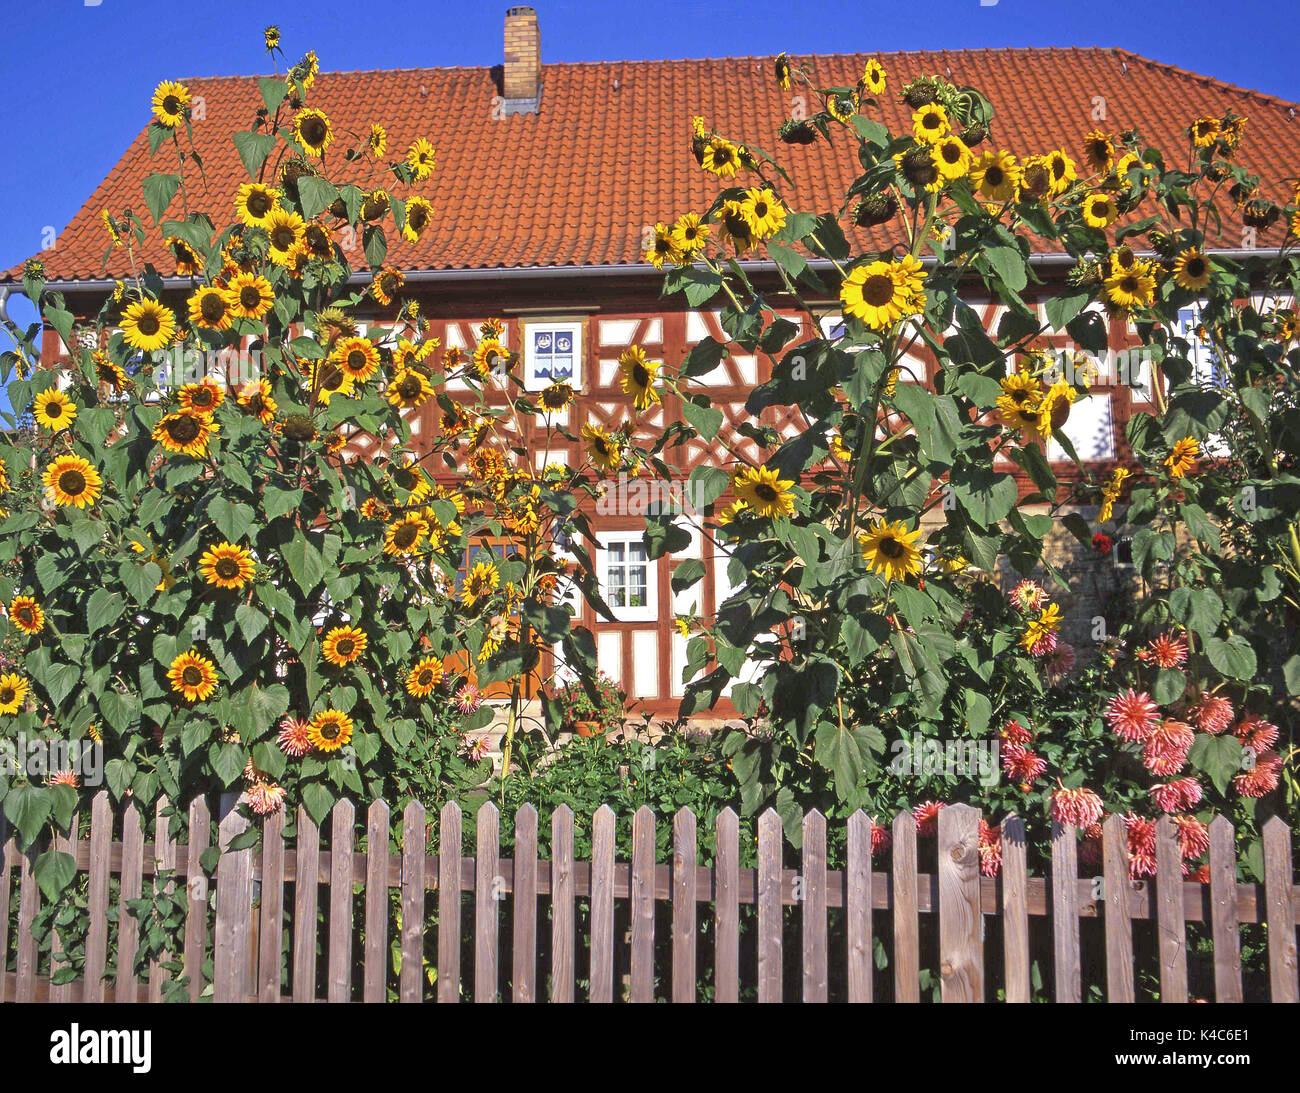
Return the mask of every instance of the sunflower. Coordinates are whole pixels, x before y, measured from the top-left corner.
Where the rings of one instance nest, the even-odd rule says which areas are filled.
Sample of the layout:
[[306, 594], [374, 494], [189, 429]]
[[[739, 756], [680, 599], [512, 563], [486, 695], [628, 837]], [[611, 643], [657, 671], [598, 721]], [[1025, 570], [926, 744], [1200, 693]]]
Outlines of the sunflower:
[[264, 44], [265, 48], [268, 53], [279, 48], [280, 38], [280, 32], [277, 25], [272, 25], [264, 28]]
[[582, 425], [581, 436], [586, 445], [587, 456], [597, 468], [606, 473], [612, 472], [618, 464], [621, 453], [621, 444], [598, 426]]
[[1051, 181], [1051, 190], [1052, 196], [1057, 196], [1069, 188], [1070, 184], [1077, 179], [1077, 171], [1073, 160], [1062, 150], [1055, 150], [1047, 154], [1046, 159], [1048, 174]]
[[313, 717], [309, 726], [309, 739], [315, 748], [323, 752], [334, 752], [348, 744], [353, 734], [354, 723], [347, 714], [331, 708], [322, 711]]
[[153, 95], [152, 102], [154, 117], [157, 123], [168, 128], [173, 128], [187, 118], [190, 99], [190, 93], [185, 86], [175, 81], [166, 80], [158, 85]]
[[176, 394], [183, 412], [202, 414], [211, 414], [224, 400], [225, 392], [213, 377], [207, 376], [201, 382], [184, 384]]
[[644, 255], [646, 261], [652, 264], [657, 269], [662, 269], [666, 260], [675, 263], [680, 262], [683, 256], [673, 240], [673, 229], [660, 222], [654, 225], [652, 239]]
[[9, 606], [9, 616], [17, 628], [28, 635], [36, 635], [44, 627], [45, 619], [44, 611], [38, 602], [31, 596], [19, 595], [12, 600]]
[[153, 429], [152, 438], [161, 444], [166, 451], [201, 458], [206, 456], [209, 441], [219, 428], [207, 414], [193, 413], [183, 410], [165, 415]]
[[33, 411], [36, 422], [43, 427], [52, 430], [57, 430], [67, 427], [75, 418], [77, 414], [76, 406], [66, 394], [55, 388], [48, 388], [37, 395], [34, 400]]
[[351, 376], [332, 358], [315, 362], [312, 368], [312, 387], [316, 400], [320, 405], [328, 406], [333, 395], [349, 396], [353, 393], [355, 385]]
[[918, 195], [923, 191], [930, 193], [936, 193], [942, 188], [944, 181], [937, 162], [935, 149], [930, 145], [922, 143], [914, 145], [903, 152], [895, 154], [892, 158], [897, 170]]
[[228, 329], [233, 320], [229, 295], [225, 290], [211, 285], [199, 287], [190, 297], [188, 303], [188, 312], [191, 323], [196, 327], [209, 330], [222, 331]]
[[970, 175], [972, 185], [980, 195], [994, 201], [1008, 201], [1013, 198], [1020, 181], [1021, 170], [1014, 155], [1004, 150], [996, 151], [989, 150], [972, 167]]
[[279, 191], [260, 183], [251, 182], [240, 185], [235, 200], [235, 209], [241, 223], [249, 227], [258, 227], [269, 230], [271, 213], [281, 208]]
[[433, 395], [433, 389], [428, 380], [421, 371], [412, 369], [401, 369], [393, 375], [386, 388], [385, 397], [391, 405], [404, 409], [412, 409], [421, 405]]
[[932, 159], [940, 174], [944, 180], [951, 181], [964, 176], [969, 172], [971, 153], [965, 144], [958, 136], [950, 134], [939, 139], [934, 146]]
[[753, 236], [759, 239], [764, 239], [778, 232], [785, 225], [787, 213], [785, 207], [772, 191], [766, 187], [748, 189], [741, 203], [741, 210]]
[[238, 404], [261, 421], [265, 425], [270, 424], [274, 418], [278, 407], [272, 396], [272, 387], [267, 379], [251, 380], [240, 390], [237, 396]]
[[1179, 287], [1189, 291], [1198, 291], [1206, 287], [1210, 280], [1210, 262], [1204, 253], [1195, 248], [1189, 248], [1180, 252], [1173, 265], [1174, 280]]
[[1023, 202], [1041, 202], [1050, 196], [1052, 191], [1052, 183], [1046, 158], [1042, 156], [1031, 156], [1024, 161], [1016, 200]]
[[788, 56], [784, 51], [776, 57], [774, 64], [774, 76], [780, 90], [788, 90], [790, 86], [791, 71]]
[[427, 530], [425, 523], [416, 516], [405, 516], [386, 526], [383, 551], [387, 554], [396, 556], [413, 553], [417, 550]]
[[368, 221], [378, 221], [388, 214], [391, 208], [391, 198], [388, 192], [380, 187], [372, 191], [363, 194], [360, 209], [361, 218]]
[[461, 595], [462, 601], [467, 608], [472, 607], [482, 598], [496, 590], [500, 583], [500, 573], [493, 563], [485, 561], [475, 563], [465, 576]]
[[436, 167], [436, 160], [435, 151], [431, 143], [422, 137], [410, 144], [405, 161], [417, 181], [421, 181], [429, 177]]
[[29, 686], [27, 680], [15, 673], [7, 673], [0, 676], [0, 714], [17, 714], [25, 700]]
[[660, 366], [659, 362], [648, 361], [642, 347], [634, 345], [624, 351], [618, 359], [620, 380], [624, 393], [633, 396], [634, 407], [638, 410], [644, 410], [652, 403], [660, 403], [660, 397], [654, 385]]
[[999, 415], [1006, 426], [1026, 432], [1040, 432], [1043, 393], [1038, 379], [1027, 372], [1017, 372], [1004, 378], [999, 382], [1003, 393], [998, 397], [996, 405]]
[[920, 530], [908, 531], [904, 523], [876, 520], [866, 532], [859, 536], [858, 542], [869, 570], [892, 580], [902, 580], [909, 575], [919, 573], [922, 567], [922, 553], [915, 545], [921, 534]]
[[348, 625], [331, 629], [327, 634], [322, 644], [322, 654], [328, 662], [338, 667], [343, 667], [361, 657], [367, 649], [368, 641], [366, 634], [355, 626]]
[[366, 140], [366, 149], [372, 159], [379, 160], [385, 153], [387, 145], [387, 133], [383, 125], [376, 123], [371, 125]]
[[167, 676], [174, 691], [180, 694], [189, 702], [204, 701], [215, 691], [218, 681], [215, 664], [193, 649], [179, 655], [172, 660]]
[[1191, 437], [1187, 436], [1179, 440], [1174, 444], [1170, 454], [1164, 461], [1172, 478], [1181, 478], [1192, 468], [1199, 454], [1199, 443]]
[[842, 284], [840, 298], [846, 313], [860, 320], [872, 330], [884, 330], [903, 317], [905, 307], [908, 301], [906, 292], [900, 288], [894, 276], [891, 263], [877, 260], [854, 268]]
[[678, 251], [684, 256], [692, 255], [703, 250], [711, 233], [710, 229], [697, 214], [685, 213], [674, 224], [671, 231], [671, 241]]
[[73, 455], [64, 455], [56, 458], [47, 466], [43, 476], [43, 482], [48, 494], [52, 496], [55, 504], [62, 506], [86, 507], [96, 501], [102, 489], [102, 478], [94, 466], [82, 457]]
[[754, 245], [754, 238], [740, 202], [735, 200], [725, 200], [717, 212], [719, 240], [725, 244], [729, 242], [735, 247], [737, 254], [742, 254]]
[[867, 62], [862, 76], [859, 82], [859, 86], [863, 93], [877, 98], [885, 93], [887, 83], [885, 70], [877, 58], [872, 58]]
[[1109, 195], [1102, 193], [1091, 193], [1086, 196], [1083, 202], [1081, 210], [1084, 221], [1093, 228], [1104, 229], [1114, 222], [1118, 215], [1118, 209], [1114, 201]]
[[544, 409], [549, 412], [557, 412], [565, 409], [573, 403], [575, 398], [575, 393], [572, 386], [566, 380], [553, 382], [539, 393], [539, 401]]
[[311, 258], [328, 261], [334, 257], [333, 241], [328, 231], [318, 223], [309, 223], [305, 225], [302, 247]]
[[290, 210], [276, 209], [269, 216], [269, 224], [265, 227], [269, 240], [269, 257], [274, 264], [287, 268], [293, 265], [297, 253], [305, 238], [305, 223], [297, 213]]
[[444, 672], [442, 664], [437, 658], [430, 656], [420, 660], [411, 668], [406, 677], [405, 686], [409, 695], [418, 698], [426, 697], [433, 692], [442, 679]]
[[308, 156], [319, 159], [323, 157], [324, 152], [333, 139], [333, 132], [330, 120], [322, 111], [312, 108], [300, 110], [294, 119], [292, 129], [294, 138]]
[[1155, 280], [1147, 263], [1135, 262], [1128, 270], [1117, 270], [1105, 279], [1104, 285], [1108, 299], [1118, 308], [1127, 309], [1150, 306], [1154, 298]]
[[1051, 434], [1052, 430], [1061, 428], [1069, 418], [1072, 406], [1077, 398], [1077, 393], [1071, 384], [1062, 379], [1052, 384], [1042, 399], [1038, 429], [1040, 437], [1045, 441]]
[[433, 205], [424, 197], [417, 196], [409, 199], [406, 208], [406, 216], [402, 231], [403, 237], [413, 243], [418, 243], [422, 235], [432, 221], [433, 215]]
[[1188, 136], [1194, 146], [1198, 148], [1207, 148], [1218, 140], [1220, 133], [1220, 120], [1214, 117], [1205, 116], [1196, 119], [1188, 128]]
[[473, 355], [473, 363], [480, 376], [485, 378], [491, 375], [503, 373], [506, 369], [509, 358], [509, 354], [505, 347], [494, 337], [485, 337], [478, 342]]
[[349, 337], [338, 340], [333, 351], [333, 359], [356, 384], [364, 383], [371, 377], [379, 366], [379, 352], [375, 345], [366, 338], [358, 337]]
[[124, 339], [131, 348], [146, 352], [165, 347], [171, 342], [176, 330], [175, 317], [171, 311], [153, 299], [145, 299], [131, 304], [123, 311], [121, 324]]
[[270, 310], [274, 302], [274, 293], [269, 281], [259, 274], [241, 272], [235, 276], [228, 291], [231, 314], [237, 318], [259, 320]]
[[381, 305], [388, 306], [392, 304], [394, 300], [405, 284], [405, 279], [401, 272], [395, 268], [384, 266], [374, 274], [370, 287], [372, 294]]
[[839, 122], [847, 124], [849, 120], [857, 111], [859, 105], [856, 92], [850, 91], [848, 92], [837, 92], [827, 95], [824, 101], [826, 111]]
[[792, 480], [781, 479], [777, 470], [766, 467], [744, 469], [734, 480], [735, 495], [756, 515], [765, 518], [793, 515], [794, 501], [790, 488], [794, 484]]
[[1089, 165], [1096, 173], [1107, 173], [1111, 168], [1115, 150], [1112, 136], [1099, 130], [1095, 129], [1084, 137], [1084, 152], [1085, 158]]
[[298, 81], [303, 89], [311, 90], [320, 69], [318, 58], [314, 50], [310, 50], [294, 70], [301, 72]]
[[931, 144], [935, 144], [952, 130], [946, 109], [938, 103], [927, 103], [912, 114], [913, 134], [916, 139]]
[[739, 148], [723, 138], [715, 136], [706, 143], [702, 153], [701, 167], [720, 178], [729, 178], [735, 176], [740, 160]]
[[252, 579], [255, 567], [252, 557], [247, 549], [224, 541], [202, 553], [199, 562], [200, 572], [207, 584], [223, 589], [238, 589]]

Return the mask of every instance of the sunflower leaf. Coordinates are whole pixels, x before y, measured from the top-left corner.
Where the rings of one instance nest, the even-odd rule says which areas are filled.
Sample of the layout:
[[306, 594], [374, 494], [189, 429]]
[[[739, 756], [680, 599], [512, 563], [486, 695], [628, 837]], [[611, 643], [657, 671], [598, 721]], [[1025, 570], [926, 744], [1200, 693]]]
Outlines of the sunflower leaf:
[[268, 113], [273, 114], [286, 97], [288, 90], [288, 82], [282, 77], [264, 77], [259, 79], [259, 86], [262, 98]]
[[143, 192], [145, 201], [156, 225], [161, 222], [161, 217], [171, 203], [181, 180], [178, 174], [152, 173], [143, 183]]
[[263, 164], [274, 147], [275, 139], [271, 134], [248, 132], [236, 132], [232, 138], [246, 170], [251, 178], [256, 179]]
[[310, 220], [329, 207], [339, 197], [339, 192], [334, 186], [322, 179], [310, 175], [298, 179], [298, 188], [303, 218]]

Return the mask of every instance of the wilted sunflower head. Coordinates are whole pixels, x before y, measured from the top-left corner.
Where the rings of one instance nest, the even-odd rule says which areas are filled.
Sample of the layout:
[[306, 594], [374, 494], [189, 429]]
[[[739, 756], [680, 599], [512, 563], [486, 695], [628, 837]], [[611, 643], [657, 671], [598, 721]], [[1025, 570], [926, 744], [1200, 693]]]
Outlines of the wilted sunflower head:
[[284, 436], [289, 440], [300, 443], [310, 442], [316, 435], [316, 428], [310, 417], [303, 414], [291, 414], [286, 418], [283, 428]]
[[939, 88], [936, 80], [928, 77], [920, 77], [908, 83], [902, 90], [901, 95], [903, 101], [915, 111], [928, 104], [935, 103], [939, 97]]
[[544, 408], [549, 411], [555, 412], [567, 408], [574, 400], [575, 394], [571, 385], [564, 381], [555, 381], [542, 391], [539, 396], [539, 400]]
[[405, 282], [404, 278], [400, 271], [394, 268], [385, 266], [376, 273], [371, 284], [371, 292], [379, 303], [386, 306], [390, 305], [401, 290]]
[[941, 183], [941, 177], [934, 159], [933, 149], [927, 144], [920, 144], [909, 149], [896, 158], [896, 163], [902, 175], [915, 191], [936, 189]]
[[1086, 135], [1084, 142], [1084, 151], [1086, 160], [1093, 169], [1098, 172], [1104, 172], [1109, 171], [1114, 155], [1114, 145], [1112, 136], [1100, 130], [1095, 129]]
[[898, 211], [898, 201], [892, 194], [887, 192], [870, 195], [864, 198], [858, 203], [855, 214], [855, 222], [861, 227], [870, 227], [885, 223], [892, 219]]

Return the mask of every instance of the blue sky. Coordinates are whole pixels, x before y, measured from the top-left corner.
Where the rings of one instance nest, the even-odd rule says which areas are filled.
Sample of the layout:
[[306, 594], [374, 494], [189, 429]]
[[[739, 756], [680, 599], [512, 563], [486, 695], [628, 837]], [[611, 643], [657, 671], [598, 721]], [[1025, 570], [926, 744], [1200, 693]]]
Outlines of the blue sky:
[[[266, 72], [260, 32], [268, 22], [278, 22], [291, 57], [314, 47], [326, 70], [499, 64], [506, 3], [444, 3], [437, 0], [323, 0], [290, 4], [229, 0], [190, 7], [160, 0], [59, 0], [37, 4], [11, 4], [6, 11], [6, 92], [0, 106], [9, 162], [0, 177], [0, 268], [8, 268], [39, 250], [46, 229], [61, 230], [148, 119], [151, 90], [162, 78]], [[1294, 12], [1273, 1], [1095, 0], [1073, 4], [1050, 0], [944, 0], [883, 3], [866, 0], [678, 0], [671, 2], [535, 0], [541, 23], [543, 61], [574, 61], [917, 49], [1068, 45], [1121, 46], [1148, 57], [1294, 100], [1300, 100], [1300, 72], [1294, 62]], [[30, 309], [15, 300], [10, 313], [19, 320], [31, 315]]]

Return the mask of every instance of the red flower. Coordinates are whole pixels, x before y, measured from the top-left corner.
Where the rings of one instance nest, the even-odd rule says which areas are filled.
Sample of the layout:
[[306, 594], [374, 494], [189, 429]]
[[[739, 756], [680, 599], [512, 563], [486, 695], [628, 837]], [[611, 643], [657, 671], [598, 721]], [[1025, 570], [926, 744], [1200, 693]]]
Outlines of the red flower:
[[1093, 535], [1092, 542], [1093, 548], [1098, 554], [1107, 555], [1111, 552], [1113, 543], [1110, 537], [1103, 533], [1099, 532]]
[[1257, 756], [1253, 768], [1233, 778], [1233, 785], [1242, 796], [1252, 798], [1259, 798], [1276, 789], [1279, 781], [1279, 772], [1281, 765], [1281, 758], [1274, 751], [1264, 751]]
[[991, 826], [982, 817], [979, 821], [978, 844], [981, 863], [981, 873], [992, 878], [998, 874], [1002, 861], [1002, 834], [1000, 826]]
[[1031, 743], [1033, 738], [1030, 730], [1024, 727], [1016, 720], [1012, 719], [1006, 722], [1000, 731], [1000, 735], [1008, 744], [1027, 745]]
[[1204, 692], [1189, 710], [1188, 715], [1192, 723], [1203, 732], [1214, 735], [1221, 733], [1231, 724], [1235, 711], [1231, 701], [1219, 695]]
[[1131, 688], [1125, 693], [1115, 696], [1107, 706], [1105, 717], [1113, 732], [1126, 742], [1137, 742], [1145, 740], [1159, 722], [1159, 710], [1146, 692], [1139, 693]]
[[1178, 830], [1181, 857], [1186, 861], [1201, 857], [1209, 848], [1209, 831], [1206, 825], [1191, 815], [1180, 815], [1172, 818]]
[[1124, 818], [1127, 835], [1127, 847], [1130, 864], [1130, 877], [1135, 878], [1156, 875], [1155, 840], [1155, 822], [1129, 813]]
[[1269, 750], [1276, 743], [1279, 731], [1277, 726], [1252, 713], [1246, 713], [1232, 731], [1244, 746], [1258, 756]]
[[917, 831], [918, 835], [926, 836], [936, 834], [938, 814], [944, 806], [941, 802], [927, 801], [916, 805], [913, 809], [913, 815], [917, 823]]
[[1062, 824], [1084, 829], [1100, 821], [1103, 813], [1103, 805], [1101, 799], [1092, 791], [1086, 788], [1072, 789], [1061, 787], [1053, 792], [1051, 806], [1052, 818]]
[[1024, 785], [1033, 784], [1046, 770], [1046, 762], [1026, 746], [1010, 742], [1001, 748], [1001, 761], [1004, 772], [1011, 778]]
[[1188, 724], [1167, 718], [1148, 735], [1143, 746], [1143, 761], [1149, 772], [1162, 777], [1177, 773], [1185, 764], [1194, 740], [1194, 732]]
[[1162, 812], [1171, 813], [1182, 812], [1193, 807], [1202, 800], [1202, 788], [1195, 777], [1183, 777], [1169, 782], [1153, 786], [1150, 792], [1154, 802]]
[[1144, 649], [1138, 652], [1139, 659], [1147, 663], [1153, 663], [1161, 669], [1171, 669], [1180, 667], [1186, 662], [1189, 650], [1186, 638], [1180, 634], [1166, 633], [1153, 638]]

